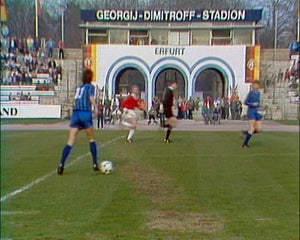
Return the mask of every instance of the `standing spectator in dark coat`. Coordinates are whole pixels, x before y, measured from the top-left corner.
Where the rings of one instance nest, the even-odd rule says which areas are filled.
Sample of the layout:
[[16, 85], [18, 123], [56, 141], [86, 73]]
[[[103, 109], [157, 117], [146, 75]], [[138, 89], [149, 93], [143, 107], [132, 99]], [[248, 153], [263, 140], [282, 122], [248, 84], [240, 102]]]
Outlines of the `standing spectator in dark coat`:
[[38, 52], [41, 46], [41, 44], [40, 39], [36, 37], [34, 40], [34, 47], [36, 52]]
[[61, 40], [60, 40], [58, 45], [59, 49], [59, 59], [64, 59], [64, 42]]
[[97, 106], [98, 108], [97, 124], [97, 128], [99, 129], [100, 127], [100, 123], [101, 125], [101, 129], [103, 129], [104, 123], [104, 106], [102, 102], [102, 99]]

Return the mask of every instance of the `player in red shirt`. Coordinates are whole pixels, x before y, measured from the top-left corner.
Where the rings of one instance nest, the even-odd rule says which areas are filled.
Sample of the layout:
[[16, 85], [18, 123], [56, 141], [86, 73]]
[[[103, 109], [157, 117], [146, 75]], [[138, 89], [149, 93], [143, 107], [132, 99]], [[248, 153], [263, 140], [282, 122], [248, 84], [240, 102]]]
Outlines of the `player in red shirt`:
[[135, 133], [139, 116], [138, 109], [140, 109], [139, 90], [138, 86], [135, 85], [131, 87], [131, 94], [124, 100], [123, 100], [121, 104], [123, 111], [121, 118], [122, 119], [120, 123], [123, 126], [129, 128], [129, 132], [126, 141], [129, 143], [133, 142], [133, 137]]

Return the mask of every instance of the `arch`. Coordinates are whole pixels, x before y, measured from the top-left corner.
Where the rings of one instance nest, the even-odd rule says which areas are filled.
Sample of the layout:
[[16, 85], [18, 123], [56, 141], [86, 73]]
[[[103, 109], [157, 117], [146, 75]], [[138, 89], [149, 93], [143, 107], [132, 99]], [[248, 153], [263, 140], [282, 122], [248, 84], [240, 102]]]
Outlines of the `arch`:
[[214, 68], [207, 68], [199, 73], [196, 77], [194, 89], [195, 93], [197, 91], [195, 90], [203, 92], [203, 97], [209, 96], [214, 99], [218, 97], [223, 97], [228, 95], [226, 91], [225, 82], [225, 78], [223, 74], [218, 70]]
[[125, 64], [118, 68], [117, 71], [114, 72], [112, 79], [113, 81], [111, 87], [112, 87], [111, 90], [112, 95], [116, 94], [115, 90], [116, 88], [116, 84], [117, 78], [121, 73], [127, 69], [135, 69], [140, 72], [143, 76], [145, 81], [145, 93], [146, 91], [148, 86], [147, 85], [147, 76], [139, 66], [134, 64]]
[[164, 65], [164, 62], [167, 62], [172, 61], [177, 62], [178, 65], [183, 65], [185, 69], [189, 69], [189, 65], [184, 61], [181, 59], [173, 57], [169, 56], [171, 57], [165, 57], [158, 60], [154, 63], [152, 65], [150, 69], [151, 73], [157, 65]]
[[115, 87], [117, 75], [118, 76], [124, 70], [132, 68], [138, 70], [143, 75], [145, 82], [145, 95], [146, 99], [148, 96], [147, 92], [148, 86], [148, 81], [149, 77], [150, 69], [146, 62], [141, 59], [137, 57], [131, 56], [126, 56], [128, 57], [123, 57], [119, 59], [112, 63], [107, 72], [105, 79], [105, 85], [106, 93], [105, 91], [106, 96], [110, 98], [115, 94], [115, 90], [116, 86]]
[[151, 93], [152, 97], [155, 96], [155, 88], [157, 80], [159, 74], [165, 70], [169, 69], [173, 69], [178, 71], [183, 77], [185, 87], [184, 92], [185, 92], [185, 96], [183, 97], [187, 98], [188, 94], [189, 74], [189, 67], [187, 63], [180, 59], [173, 57], [167, 57], [160, 59], [154, 63], [153, 64], [151, 68], [151, 77], [152, 91]]
[[124, 68], [116, 75], [115, 80], [113, 84], [115, 88], [113, 91], [115, 94], [119, 93], [119, 94], [123, 92], [121, 88], [120, 90], [120, 86], [122, 88], [126, 87], [127, 89], [126, 94], [129, 90], [129, 86], [130, 87], [133, 85], [138, 85], [141, 92], [146, 90], [145, 78], [146, 77], [142, 75], [141, 71], [135, 68], [129, 67], [131, 68]]
[[195, 85], [197, 78], [202, 71], [209, 69], [214, 69], [222, 74], [224, 78], [225, 82], [225, 89], [227, 89], [227, 93], [229, 93], [229, 88], [231, 88], [235, 87], [236, 83], [235, 75], [233, 70], [229, 64], [225, 61], [221, 59], [214, 57], [208, 57], [200, 60], [195, 63], [191, 68], [191, 76], [192, 82], [190, 92], [192, 96], [195, 92]]
[[154, 82], [155, 82], [154, 87], [154, 92], [155, 96], [162, 97], [165, 87], [170, 83], [170, 81], [176, 80], [178, 87], [176, 91], [176, 97], [181, 97], [185, 98], [186, 94], [186, 83], [184, 79], [184, 77], [181, 72], [176, 69], [172, 68], [167, 68], [163, 70], [157, 75], [157, 76]]

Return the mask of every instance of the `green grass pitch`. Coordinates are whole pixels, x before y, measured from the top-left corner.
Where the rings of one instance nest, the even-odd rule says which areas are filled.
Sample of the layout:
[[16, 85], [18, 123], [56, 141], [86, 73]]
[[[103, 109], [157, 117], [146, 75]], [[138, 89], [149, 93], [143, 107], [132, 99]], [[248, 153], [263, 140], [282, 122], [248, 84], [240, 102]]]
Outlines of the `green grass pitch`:
[[53, 240], [136, 239], [168, 239], [247, 240], [299, 240], [299, 133], [265, 132], [254, 136], [251, 140], [249, 149], [240, 148], [243, 138], [241, 134], [236, 132], [200, 132], [174, 131], [171, 136], [174, 143], [166, 144], [161, 141], [164, 135], [164, 131], [137, 131], [133, 145], [125, 142], [126, 131], [97, 131], [97, 139], [100, 143], [100, 160], [111, 160], [115, 165], [115, 172], [109, 176], [93, 172], [89, 146], [84, 133], [80, 133], [76, 144], [69, 159], [63, 176], [57, 176], [56, 171], [62, 151], [67, 139], [68, 131], [2, 131], [1, 136], [1, 239], [25, 240]]

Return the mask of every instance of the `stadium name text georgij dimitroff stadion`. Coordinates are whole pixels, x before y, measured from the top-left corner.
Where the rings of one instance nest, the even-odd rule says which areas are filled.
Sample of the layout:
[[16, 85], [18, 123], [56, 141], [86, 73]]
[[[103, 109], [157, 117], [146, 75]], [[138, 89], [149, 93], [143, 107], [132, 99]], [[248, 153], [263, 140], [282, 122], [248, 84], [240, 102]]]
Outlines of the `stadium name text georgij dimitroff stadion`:
[[99, 21], [155, 21], [153, 22], [166, 21], [170, 22], [179, 21], [246, 21], [246, 10], [178, 10], [174, 11], [170, 10], [97, 10], [96, 13], [96, 19]]

